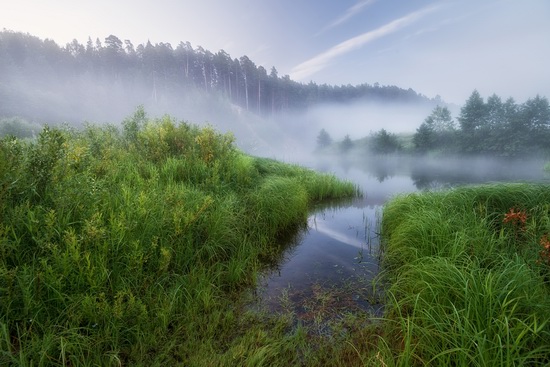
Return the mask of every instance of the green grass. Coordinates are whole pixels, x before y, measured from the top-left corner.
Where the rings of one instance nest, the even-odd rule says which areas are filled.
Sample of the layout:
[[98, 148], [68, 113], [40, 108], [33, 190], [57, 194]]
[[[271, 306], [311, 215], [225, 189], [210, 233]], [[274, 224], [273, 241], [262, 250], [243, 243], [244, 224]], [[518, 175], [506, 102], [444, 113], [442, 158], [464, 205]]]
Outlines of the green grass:
[[27, 366], [149, 366], [172, 365], [207, 366], [461, 366], [533, 366], [550, 364], [550, 256], [543, 248], [550, 230], [550, 188], [544, 185], [510, 184], [461, 188], [443, 192], [403, 195], [389, 202], [384, 209], [382, 223], [385, 315], [381, 318], [340, 307], [348, 291], [317, 286], [303, 308], [307, 322], [291, 307], [282, 314], [250, 307], [251, 295], [261, 268], [279, 257], [281, 239], [294, 235], [306, 222], [308, 211], [319, 201], [358, 195], [355, 185], [298, 166], [250, 156], [235, 148], [232, 136], [165, 117], [151, 121], [141, 110], [123, 122], [123, 128], [90, 126], [81, 131], [45, 128], [34, 141], [6, 137], [0, 141], [0, 365]]
[[[382, 229], [385, 246], [384, 261], [386, 281], [390, 284], [387, 294], [388, 301], [385, 319], [384, 341], [380, 343], [388, 365], [477, 366], [495, 366], [546, 365], [550, 362], [550, 326], [548, 319], [550, 308], [549, 268], [542, 251], [541, 238], [550, 231], [550, 187], [543, 185], [515, 184], [503, 184], [456, 189], [444, 192], [406, 195], [392, 200], [383, 211]], [[512, 207], [527, 214], [525, 223], [504, 220]]]
[[326, 198], [349, 197], [358, 194], [355, 185], [303, 168], [249, 156], [236, 149], [231, 135], [218, 133], [210, 127], [203, 128], [166, 118], [148, 120], [141, 109], [134, 116], [124, 121], [122, 131], [112, 126], [88, 126], [82, 131], [45, 128], [36, 140], [21, 140], [10, 137], [0, 140], [0, 336], [0, 365], [42, 366], [59, 365], [215, 365], [273, 365], [296, 361], [296, 354], [281, 359], [280, 353], [306, 342], [300, 332], [287, 334], [288, 321], [245, 311], [243, 291], [253, 286], [264, 261], [276, 256], [279, 240], [304, 224], [309, 210], [315, 203]]

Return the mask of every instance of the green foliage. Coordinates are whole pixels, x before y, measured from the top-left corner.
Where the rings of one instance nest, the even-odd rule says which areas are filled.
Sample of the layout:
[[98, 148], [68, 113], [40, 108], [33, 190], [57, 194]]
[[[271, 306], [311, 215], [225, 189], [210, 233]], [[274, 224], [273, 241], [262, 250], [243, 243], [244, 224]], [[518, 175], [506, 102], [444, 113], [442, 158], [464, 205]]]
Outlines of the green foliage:
[[550, 137], [550, 105], [548, 99], [538, 95], [534, 98], [531, 98], [526, 101], [522, 107], [521, 112], [522, 119], [527, 127], [528, 132], [526, 137], [524, 138], [529, 141], [527, 142], [537, 148], [547, 148]]
[[31, 180], [30, 185], [32, 193], [40, 199], [44, 199], [48, 188], [55, 176], [57, 163], [62, 158], [65, 153], [65, 137], [62, 131], [57, 129], [46, 126], [38, 137], [37, 143], [31, 146], [26, 163], [26, 170], [30, 173], [26, 178]]
[[547, 142], [550, 137], [550, 105], [547, 98], [536, 96], [519, 105], [510, 97], [504, 102], [495, 94], [491, 95], [485, 102], [478, 92], [474, 91], [462, 108], [458, 117], [459, 127], [455, 128], [449, 110], [438, 106], [433, 111], [418, 128], [413, 138], [416, 152], [434, 152], [470, 154], [486, 154], [495, 156], [516, 157], [535, 155], [546, 155], [550, 152]]
[[137, 109], [132, 117], [125, 119], [122, 123], [124, 135], [125, 139], [130, 143], [135, 143], [137, 140], [138, 134], [144, 125], [146, 120], [146, 114], [143, 105], [140, 105]]
[[434, 149], [436, 142], [436, 138], [434, 129], [432, 125], [427, 122], [425, 122], [420, 125], [413, 137], [413, 143], [416, 151], [424, 153], [430, 150]]
[[241, 340], [250, 349], [255, 342], [236, 310], [241, 291], [255, 281], [262, 260], [275, 256], [277, 238], [292, 232], [305, 221], [308, 208], [316, 201], [327, 197], [356, 195], [354, 186], [300, 167], [248, 156], [235, 149], [232, 135], [218, 133], [209, 127], [201, 128], [166, 117], [149, 121], [140, 107], [134, 116], [124, 121], [122, 133], [111, 126], [88, 126], [81, 132], [46, 127], [35, 141], [22, 142], [12, 136], [0, 140], [0, 324], [0, 365], [151, 365], [204, 364], [222, 360], [227, 351], [240, 361], [273, 360], [279, 347], [264, 355], [258, 352], [241, 353], [235, 340]]
[[434, 109], [431, 114], [425, 121], [433, 125], [434, 130], [438, 133], [442, 133], [456, 130], [455, 129], [455, 125], [451, 115], [450, 110], [446, 107], [442, 107], [438, 105]]
[[461, 147], [463, 152], [470, 153], [477, 153], [482, 151], [483, 143], [488, 136], [487, 109], [482, 98], [477, 90], [474, 90], [473, 92], [462, 108], [458, 120], [460, 124], [461, 132]]
[[396, 198], [386, 205], [383, 216], [382, 227], [385, 248], [384, 265], [388, 282], [385, 338], [391, 341], [381, 344], [385, 354], [394, 354], [396, 363], [410, 365], [471, 365], [488, 366], [547, 365], [550, 351], [550, 325], [546, 316], [550, 310], [550, 289], [548, 285], [550, 269], [541, 256], [548, 256], [542, 245], [547, 245], [546, 236], [550, 229], [549, 212], [550, 189], [545, 185], [508, 184], [455, 189], [447, 192], [406, 195]]
[[[536, 156], [547, 157], [550, 153], [550, 147], [547, 143], [550, 139], [550, 103], [546, 97], [537, 96], [529, 99], [524, 104], [518, 104], [510, 97], [503, 103], [500, 97], [494, 94], [489, 97], [486, 102], [475, 89], [461, 109], [457, 118], [458, 126], [454, 122], [449, 109], [438, 105], [432, 111], [430, 115], [426, 117], [411, 137], [411, 143], [400, 141], [397, 136], [383, 129], [372, 134], [368, 138], [368, 146], [372, 154], [389, 154], [399, 152], [409, 152], [453, 155], [455, 154], [478, 155], [482, 154], [500, 157], [529, 157]], [[340, 146], [339, 153], [344, 154], [348, 151], [349, 143], [346, 138]]]
[[267, 179], [256, 189], [251, 197], [251, 205], [258, 214], [255, 220], [254, 226], [258, 225], [268, 231], [269, 237], [274, 237], [280, 232], [287, 232], [289, 228], [304, 223], [307, 218], [308, 196], [306, 189], [296, 178], [284, 177], [275, 177]]
[[317, 137], [317, 148], [320, 149], [324, 149], [331, 145], [333, 141], [329, 134], [328, 133], [325, 129], [321, 129], [318, 136]]
[[371, 138], [370, 150], [374, 153], [379, 154], [389, 154], [397, 152], [402, 149], [402, 147], [397, 136], [395, 134], [389, 133], [384, 129], [381, 130], [373, 134]]
[[416, 131], [413, 137], [413, 143], [416, 151], [423, 153], [434, 150], [441, 150], [448, 151], [451, 149], [456, 133], [455, 127], [449, 109], [446, 107], [437, 106]]
[[350, 135], [346, 135], [343, 140], [340, 144], [340, 148], [341, 152], [346, 153], [350, 151], [353, 147], [353, 145], [354, 145], [349, 136]]

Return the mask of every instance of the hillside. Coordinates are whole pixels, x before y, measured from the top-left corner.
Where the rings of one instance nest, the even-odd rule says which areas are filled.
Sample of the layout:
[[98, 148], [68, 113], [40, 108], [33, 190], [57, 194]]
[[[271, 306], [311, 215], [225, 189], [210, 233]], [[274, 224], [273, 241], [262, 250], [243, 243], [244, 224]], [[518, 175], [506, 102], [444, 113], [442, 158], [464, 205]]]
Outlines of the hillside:
[[103, 41], [89, 39], [85, 46], [76, 40], [62, 47], [49, 39], [43, 40], [31, 35], [4, 30], [0, 34], [0, 75], [3, 82], [0, 86], [0, 117], [19, 116], [40, 122], [61, 120], [79, 124], [85, 119], [101, 122], [119, 120], [133, 111], [137, 105], [143, 105], [152, 113], [168, 113], [199, 122], [217, 112], [226, 114], [227, 111], [212, 111], [229, 105], [262, 117], [273, 116], [279, 113], [306, 109], [324, 103], [347, 103], [361, 101], [393, 102], [422, 104], [435, 102], [411, 89], [406, 90], [395, 86], [382, 86], [377, 83], [339, 86], [297, 83], [287, 75], [280, 76], [275, 66], [268, 70], [245, 56], [234, 58], [222, 50], [214, 53], [200, 46], [194, 47], [188, 42], [181, 42], [175, 47], [168, 43], [134, 45], [130, 40], [121, 40], [112, 34]]

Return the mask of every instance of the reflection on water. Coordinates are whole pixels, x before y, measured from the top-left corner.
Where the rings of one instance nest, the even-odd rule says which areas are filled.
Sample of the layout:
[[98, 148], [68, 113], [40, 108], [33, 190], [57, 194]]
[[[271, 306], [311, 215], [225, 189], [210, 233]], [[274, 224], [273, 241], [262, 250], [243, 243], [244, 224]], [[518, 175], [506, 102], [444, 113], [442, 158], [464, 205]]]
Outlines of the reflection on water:
[[264, 277], [262, 295], [271, 309], [279, 309], [282, 296], [289, 297], [299, 310], [302, 306], [300, 300], [312, 299], [315, 290], [319, 291], [321, 288], [346, 290], [345, 294], [338, 295], [342, 300], [346, 299], [348, 306], [368, 307], [373, 296], [370, 281], [378, 272], [378, 237], [374, 231], [376, 214], [374, 207], [359, 207], [350, 206], [343, 208], [329, 208], [319, 209], [309, 217], [307, 227], [297, 243], [290, 246], [285, 253], [283, 262]]
[[395, 194], [444, 188], [471, 183], [514, 181], [549, 181], [543, 170], [544, 161], [516, 161], [477, 159], [471, 158], [467, 160], [451, 159], [415, 159], [408, 157], [386, 157], [372, 161], [345, 161], [317, 163], [309, 166], [320, 171], [331, 172], [343, 179], [349, 180], [360, 186], [365, 195], [351, 201], [328, 204], [315, 210], [309, 217], [307, 228], [290, 243], [282, 256], [283, 260], [262, 277], [259, 291], [261, 301], [272, 310], [290, 308], [305, 322], [318, 305], [331, 303], [331, 312], [364, 310], [377, 314], [381, 313], [382, 308], [377, 299], [373, 282], [379, 270], [379, 248], [378, 225], [383, 204]]
[[357, 167], [368, 175], [375, 177], [378, 181], [383, 182], [398, 176], [410, 177], [418, 190], [446, 188], [464, 184], [495, 182], [530, 181], [544, 181], [549, 178], [543, 169], [546, 161], [542, 159], [524, 159], [492, 158], [473, 156], [467, 158], [461, 157], [448, 157], [442, 158], [399, 156], [388, 156], [382, 158], [358, 161], [342, 161], [343, 172], [352, 167]]

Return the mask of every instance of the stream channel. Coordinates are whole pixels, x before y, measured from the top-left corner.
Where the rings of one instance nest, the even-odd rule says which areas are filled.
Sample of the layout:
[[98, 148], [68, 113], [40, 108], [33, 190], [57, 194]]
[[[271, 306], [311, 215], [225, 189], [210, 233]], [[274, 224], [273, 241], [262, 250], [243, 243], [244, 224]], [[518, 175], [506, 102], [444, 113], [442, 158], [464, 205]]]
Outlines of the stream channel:
[[293, 312], [299, 321], [309, 323], [320, 314], [339, 314], [345, 312], [363, 311], [379, 317], [383, 314], [382, 294], [383, 288], [375, 279], [380, 270], [380, 260], [383, 253], [380, 247], [379, 228], [383, 205], [394, 195], [429, 190], [439, 190], [463, 185], [493, 182], [549, 182], [543, 168], [545, 162], [540, 160], [526, 161], [475, 159], [416, 159], [408, 157], [387, 157], [368, 162], [344, 160], [320, 163], [299, 163], [321, 172], [331, 173], [342, 179], [355, 183], [363, 191], [363, 197], [348, 200], [325, 203], [312, 210], [307, 221], [307, 227], [298, 232], [285, 246], [279, 262], [268, 268], [261, 277], [256, 293], [260, 303], [271, 312]]

